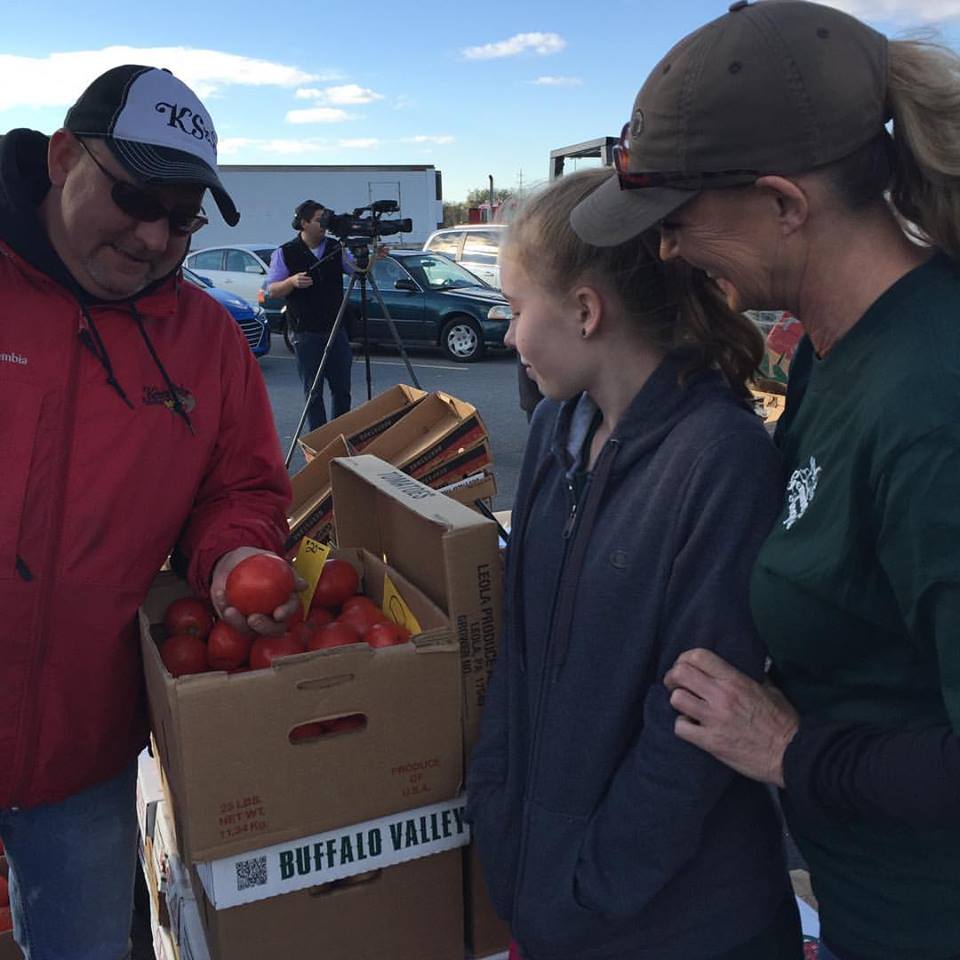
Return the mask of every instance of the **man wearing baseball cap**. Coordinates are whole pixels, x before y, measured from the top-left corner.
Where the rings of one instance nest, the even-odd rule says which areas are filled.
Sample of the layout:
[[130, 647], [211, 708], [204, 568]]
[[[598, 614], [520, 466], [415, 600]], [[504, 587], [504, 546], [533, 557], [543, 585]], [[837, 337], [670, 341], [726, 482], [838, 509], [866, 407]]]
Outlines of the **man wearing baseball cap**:
[[891, 40], [842, 11], [802, 0], [737, 1], [727, 13], [681, 40], [652, 70], [636, 98], [617, 153], [617, 175], [573, 210], [570, 225], [589, 244], [611, 245], [659, 223], [662, 258], [682, 260], [708, 273], [741, 309], [787, 309], [806, 332], [791, 366], [786, 409], [775, 436], [784, 457], [786, 485], [782, 512], [760, 551], [751, 582], [752, 616], [772, 658], [775, 688], [752, 682], [708, 649], [683, 652], [665, 678], [677, 716], [676, 733], [747, 776], [780, 786], [789, 826], [810, 867], [827, 957], [845, 960], [949, 960], [960, 956], [960, 501], [960, 86], [960, 57], [949, 49], [916, 40]]
[[290, 490], [262, 376], [237, 324], [210, 297], [182, 280], [179, 269], [194, 232], [207, 223], [203, 197], [209, 191], [225, 221], [234, 226], [240, 217], [216, 171], [216, 128], [193, 91], [167, 71], [135, 64], [113, 68], [92, 82], [51, 137], [23, 128], [0, 137], [0, 476], [0, 650], [3, 698], [0, 707], [0, 836], [6, 848], [15, 937], [27, 960], [113, 960], [127, 955], [136, 857], [135, 758], [146, 742], [147, 721], [135, 614], [170, 551], [197, 594], [209, 595], [223, 617], [239, 629], [278, 633], [298, 602], [294, 596], [271, 616], [245, 618], [225, 604], [224, 585], [228, 571], [250, 553], [279, 551], [284, 540]]

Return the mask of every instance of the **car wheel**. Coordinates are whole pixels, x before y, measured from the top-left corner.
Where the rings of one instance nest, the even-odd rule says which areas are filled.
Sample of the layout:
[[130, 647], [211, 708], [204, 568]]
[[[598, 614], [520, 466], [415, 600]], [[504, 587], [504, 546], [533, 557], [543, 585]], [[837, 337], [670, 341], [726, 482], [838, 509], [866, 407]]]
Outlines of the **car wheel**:
[[484, 354], [484, 344], [482, 335], [479, 325], [472, 319], [468, 317], [455, 317], [445, 325], [441, 334], [440, 344], [447, 357], [457, 362], [470, 362], [478, 359]]
[[285, 345], [290, 353], [295, 353], [294, 349], [291, 331], [285, 317], [284, 319], [282, 330], [282, 334]]

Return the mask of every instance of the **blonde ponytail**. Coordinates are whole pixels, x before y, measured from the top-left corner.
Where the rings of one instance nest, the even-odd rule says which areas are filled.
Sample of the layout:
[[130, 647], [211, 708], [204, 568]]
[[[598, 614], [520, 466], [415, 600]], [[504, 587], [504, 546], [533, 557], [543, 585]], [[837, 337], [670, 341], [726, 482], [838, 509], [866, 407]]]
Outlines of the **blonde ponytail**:
[[955, 261], [960, 261], [960, 56], [947, 48], [931, 42], [915, 40], [899, 40], [889, 42], [888, 105], [892, 114], [894, 126], [893, 142], [894, 158], [890, 197], [908, 232], [917, 239], [938, 248]]

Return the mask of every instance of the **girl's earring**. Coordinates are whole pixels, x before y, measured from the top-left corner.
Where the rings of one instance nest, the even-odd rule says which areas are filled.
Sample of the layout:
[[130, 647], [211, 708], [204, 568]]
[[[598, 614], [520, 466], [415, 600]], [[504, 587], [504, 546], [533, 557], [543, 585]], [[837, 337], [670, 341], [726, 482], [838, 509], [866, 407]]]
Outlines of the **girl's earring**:
[[580, 332], [581, 338], [582, 338], [586, 339], [587, 335], [587, 331], [585, 327], [582, 327]]

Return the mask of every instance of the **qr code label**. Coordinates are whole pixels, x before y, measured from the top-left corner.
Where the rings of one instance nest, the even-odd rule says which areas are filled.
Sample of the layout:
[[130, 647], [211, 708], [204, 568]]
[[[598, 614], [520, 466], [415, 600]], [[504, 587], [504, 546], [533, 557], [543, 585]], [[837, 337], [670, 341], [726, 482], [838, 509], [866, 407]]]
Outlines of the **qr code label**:
[[237, 878], [237, 890], [242, 891], [252, 887], [267, 885], [268, 881], [267, 861], [266, 856], [262, 856], [238, 862], [236, 866]]

